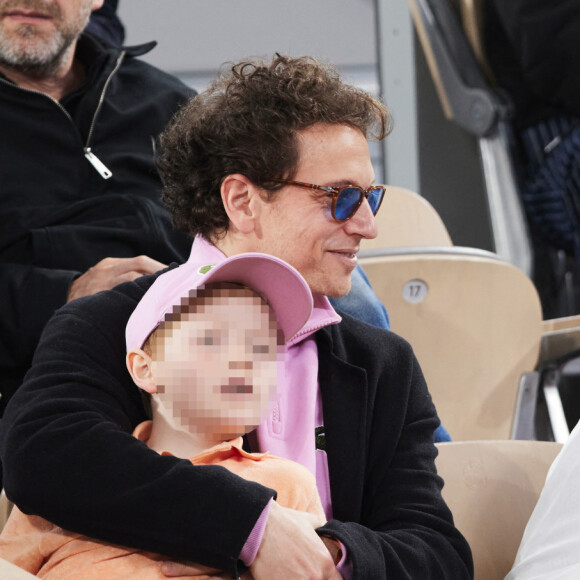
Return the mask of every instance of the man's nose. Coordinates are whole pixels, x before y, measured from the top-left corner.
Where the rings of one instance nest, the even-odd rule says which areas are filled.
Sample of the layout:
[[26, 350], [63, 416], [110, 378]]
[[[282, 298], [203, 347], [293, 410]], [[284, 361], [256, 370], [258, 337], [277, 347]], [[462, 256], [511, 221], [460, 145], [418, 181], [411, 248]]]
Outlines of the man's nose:
[[367, 239], [372, 239], [377, 236], [378, 230], [375, 217], [373, 214], [367, 199], [364, 199], [361, 205], [350, 219], [345, 222], [345, 231], [350, 234], [355, 234]]

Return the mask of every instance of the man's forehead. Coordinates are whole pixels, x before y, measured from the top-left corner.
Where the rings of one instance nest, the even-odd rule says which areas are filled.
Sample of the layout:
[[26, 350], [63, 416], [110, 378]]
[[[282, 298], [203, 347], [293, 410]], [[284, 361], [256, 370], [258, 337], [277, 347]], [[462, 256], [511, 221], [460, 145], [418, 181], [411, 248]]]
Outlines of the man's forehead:
[[360, 129], [342, 124], [318, 123], [296, 133], [299, 157], [296, 175], [316, 177], [318, 185], [329, 186], [356, 185], [367, 187], [374, 182], [374, 175], [367, 138]]

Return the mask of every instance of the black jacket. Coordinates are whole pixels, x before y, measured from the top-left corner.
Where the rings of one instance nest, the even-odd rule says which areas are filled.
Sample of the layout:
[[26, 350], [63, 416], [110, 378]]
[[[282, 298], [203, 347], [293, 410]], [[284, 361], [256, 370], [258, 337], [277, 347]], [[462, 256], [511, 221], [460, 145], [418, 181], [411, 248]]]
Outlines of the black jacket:
[[[160, 181], [153, 163], [154, 140], [177, 109], [193, 92], [175, 78], [134, 58], [151, 49], [154, 44], [127, 49], [121, 58], [121, 51], [102, 44], [94, 37], [84, 34], [79, 43], [76, 56], [87, 66], [87, 78], [83, 85], [59, 103], [45, 95], [20, 88], [0, 74], [0, 372], [1, 412], [8, 398], [19, 385], [30, 363], [42, 329], [57, 308], [64, 304], [71, 281], [105, 257], [129, 257], [145, 254], [164, 263], [185, 260], [192, 240], [173, 231], [167, 214], [160, 204]], [[84, 156], [86, 146], [114, 173], [110, 179], [103, 179]], [[99, 100], [104, 93], [104, 101], [99, 109]]]
[[[158, 455], [130, 435], [134, 426], [146, 417], [140, 396], [125, 367], [124, 327], [134, 307], [156, 276], [148, 276], [99, 294], [74, 301], [58, 311], [45, 330], [26, 381], [13, 398], [0, 426], [0, 455], [5, 468], [5, 491], [25, 512], [38, 514], [63, 527], [100, 539], [165, 554], [169, 557], [190, 560], [233, 572], [238, 565], [237, 557], [260, 513], [275, 492], [214, 466], [192, 466], [189, 461]], [[471, 554], [440, 494], [442, 482], [435, 472], [433, 433], [439, 421], [419, 367], [410, 347], [403, 339], [345, 316], [340, 324], [317, 331], [320, 379], [334, 519], [322, 529], [343, 541], [354, 564], [355, 579], [460, 579], [472, 577]]]

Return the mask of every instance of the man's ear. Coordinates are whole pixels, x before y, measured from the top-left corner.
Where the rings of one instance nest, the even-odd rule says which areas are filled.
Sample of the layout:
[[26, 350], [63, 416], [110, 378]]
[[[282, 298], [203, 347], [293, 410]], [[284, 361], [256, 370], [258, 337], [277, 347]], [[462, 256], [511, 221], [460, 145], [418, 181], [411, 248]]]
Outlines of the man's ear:
[[151, 358], [146, 352], [141, 349], [133, 349], [127, 353], [126, 360], [126, 364], [129, 372], [133, 380], [138, 387], [151, 394], [157, 393], [157, 386], [151, 368]]
[[99, 9], [103, 6], [104, 2], [104, 0], [92, 0], [92, 11], [98, 10]]
[[260, 189], [251, 182], [248, 178], [241, 174], [231, 174], [224, 179], [221, 186], [221, 194], [224, 207], [230, 221], [234, 228], [244, 234], [250, 234], [256, 227], [256, 219], [258, 218], [260, 210], [264, 202], [260, 195]]

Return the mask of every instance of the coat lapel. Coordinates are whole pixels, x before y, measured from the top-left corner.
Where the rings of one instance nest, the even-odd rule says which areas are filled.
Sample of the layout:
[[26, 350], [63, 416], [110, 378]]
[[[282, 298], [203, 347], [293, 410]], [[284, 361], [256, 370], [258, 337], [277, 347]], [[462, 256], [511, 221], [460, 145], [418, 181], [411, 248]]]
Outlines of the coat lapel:
[[368, 447], [367, 410], [368, 387], [365, 370], [345, 362], [331, 351], [332, 345], [326, 338], [331, 338], [325, 332], [326, 337], [318, 341], [319, 353], [319, 382], [322, 398], [326, 447], [328, 459], [330, 486], [334, 518], [343, 521], [359, 521], [360, 517], [364, 484], [365, 462], [365, 451]]

